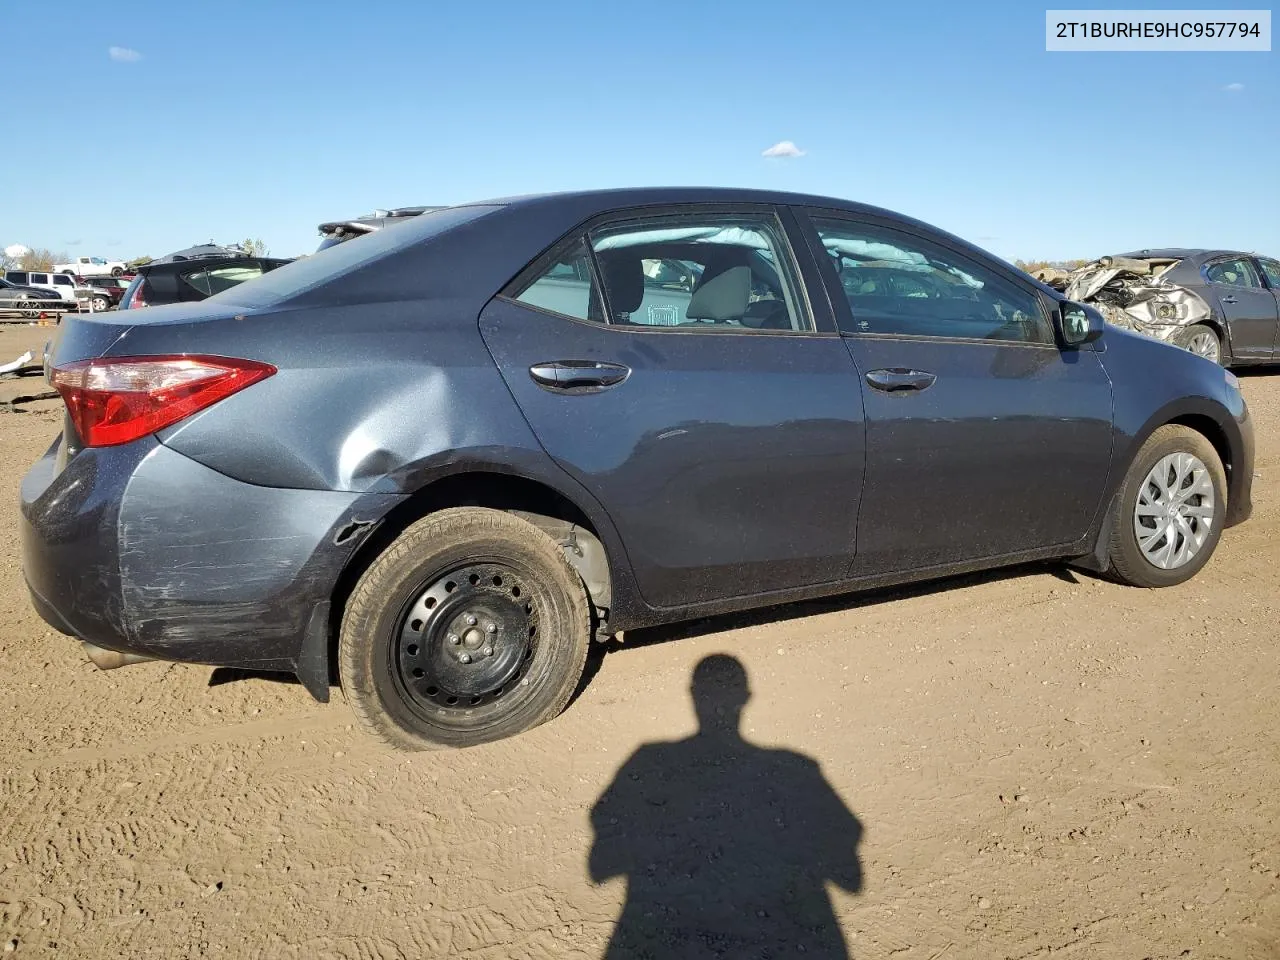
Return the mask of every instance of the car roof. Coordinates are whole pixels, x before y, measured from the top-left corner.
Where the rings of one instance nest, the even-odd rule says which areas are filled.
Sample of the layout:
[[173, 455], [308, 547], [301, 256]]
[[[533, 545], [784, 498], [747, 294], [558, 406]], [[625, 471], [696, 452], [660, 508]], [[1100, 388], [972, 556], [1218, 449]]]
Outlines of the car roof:
[[563, 204], [595, 209], [601, 213], [617, 208], [668, 204], [703, 203], [752, 203], [828, 207], [894, 218], [912, 220], [899, 212], [839, 198], [804, 193], [750, 188], [673, 186], [669, 187], [636, 187], [539, 193], [472, 201], [457, 206], [527, 206]]
[[1219, 256], [1253, 256], [1254, 254], [1245, 251], [1207, 248], [1158, 248], [1154, 249], [1145, 249], [1122, 254], [1120, 256], [1137, 259], [1174, 259], [1200, 261]]

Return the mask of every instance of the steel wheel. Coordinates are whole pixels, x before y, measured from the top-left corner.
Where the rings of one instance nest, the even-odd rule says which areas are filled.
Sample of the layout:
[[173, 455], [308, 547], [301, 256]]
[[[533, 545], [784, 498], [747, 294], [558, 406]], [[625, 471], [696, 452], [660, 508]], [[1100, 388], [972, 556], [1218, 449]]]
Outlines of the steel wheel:
[[537, 611], [522, 575], [506, 563], [486, 562], [460, 566], [439, 577], [423, 591], [403, 616], [394, 653], [394, 673], [400, 688], [417, 707], [432, 712], [437, 722], [466, 719], [469, 727], [478, 710], [514, 693], [522, 684], [537, 638]]
[[570, 699], [582, 673], [592, 630], [586, 588], [557, 541], [532, 523], [500, 510], [476, 507], [454, 507], [437, 511], [411, 524], [374, 559], [356, 585], [344, 611], [338, 650], [339, 671], [344, 694], [364, 729], [391, 745], [407, 749], [470, 746], [523, 732], [558, 715]]
[[110, 305], [106, 297], [93, 297], [91, 302], [94, 311], [101, 312], [108, 310]]
[[1213, 530], [1216, 505], [1214, 486], [1207, 467], [1200, 459], [1189, 453], [1172, 453], [1161, 458], [1148, 473], [1139, 490], [1133, 517], [1134, 530], [1140, 550], [1148, 562], [1162, 570], [1176, 570], [1195, 559]]

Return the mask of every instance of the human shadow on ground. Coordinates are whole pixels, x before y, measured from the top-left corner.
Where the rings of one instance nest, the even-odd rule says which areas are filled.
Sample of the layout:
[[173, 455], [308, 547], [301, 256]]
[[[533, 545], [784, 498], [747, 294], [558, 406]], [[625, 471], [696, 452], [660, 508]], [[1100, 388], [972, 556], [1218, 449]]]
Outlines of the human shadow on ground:
[[591, 811], [594, 839], [589, 858], [590, 879], [598, 883], [620, 876], [627, 880], [627, 899], [604, 956], [609, 960], [625, 958], [849, 958], [826, 886], [828, 882], [854, 894], [863, 887], [858, 851], [863, 827], [826, 780], [817, 762], [801, 753], [758, 746], [742, 739], [739, 720], [750, 695], [746, 670], [737, 658], [717, 653], [702, 660], [693, 671], [691, 690], [700, 729], [685, 740], [644, 744], [628, 759]]

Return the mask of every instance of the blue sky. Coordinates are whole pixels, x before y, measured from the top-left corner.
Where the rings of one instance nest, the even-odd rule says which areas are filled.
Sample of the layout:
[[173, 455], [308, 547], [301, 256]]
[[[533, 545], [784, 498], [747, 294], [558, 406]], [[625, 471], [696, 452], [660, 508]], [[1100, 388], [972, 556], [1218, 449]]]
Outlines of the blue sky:
[[[454, 202], [520, 193], [599, 186], [678, 184], [757, 186], [837, 195], [890, 207], [959, 233], [1005, 257], [1086, 257], [1142, 246], [1217, 245], [1280, 253], [1280, 69], [1276, 53], [1046, 53], [1043, 4], [775, 2], [480, 2], [138, 3], [60, 3], [55, 38], [45, 17], [7, 17], [3, 49], [12, 105], [49, 106], [30, 126], [54, 137], [73, 133], [77, 114], [89, 119], [85, 139], [43, 149], [11, 146], [0, 154], [0, 241], [114, 257], [156, 256], [193, 243], [262, 237], [274, 255], [313, 251], [319, 222], [388, 206]], [[761, 152], [782, 139], [796, 143], [804, 156], [768, 160]]]

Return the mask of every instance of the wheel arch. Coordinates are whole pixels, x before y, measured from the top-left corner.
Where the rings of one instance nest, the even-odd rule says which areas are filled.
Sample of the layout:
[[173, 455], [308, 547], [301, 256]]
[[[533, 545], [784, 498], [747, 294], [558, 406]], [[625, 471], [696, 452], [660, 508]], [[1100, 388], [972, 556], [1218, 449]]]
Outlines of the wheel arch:
[[1221, 361], [1224, 367], [1235, 361], [1232, 337], [1229, 324], [1214, 311], [1206, 318], [1199, 322], [1213, 330], [1217, 336], [1221, 347]]
[[1118, 478], [1117, 487], [1143, 444], [1159, 428], [1171, 424], [1185, 426], [1205, 436], [1217, 452], [1227, 474], [1229, 498], [1235, 494], [1238, 479], [1233, 469], [1240, 460], [1239, 441], [1239, 430], [1230, 411], [1214, 400], [1202, 397], [1187, 397], [1170, 403], [1152, 415], [1134, 435], [1128, 447], [1123, 461], [1124, 471]]
[[602, 627], [606, 627], [610, 610], [630, 596], [629, 568], [615, 530], [596, 504], [584, 509], [581, 500], [543, 478], [536, 478], [494, 465], [469, 464], [433, 478], [379, 518], [345, 564], [330, 597], [329, 664], [333, 666], [337, 636], [346, 604], [359, 578], [378, 555], [411, 524], [435, 511], [458, 506], [488, 507], [518, 515], [553, 537], [582, 579]]
[[1218, 453], [1227, 476], [1228, 508], [1238, 496], [1246, 479], [1234, 468], [1246, 457], [1238, 439], [1238, 429], [1230, 412], [1215, 401], [1201, 397], [1188, 397], [1171, 402], [1152, 415], [1128, 440], [1121, 455], [1116, 458], [1114, 472], [1108, 486], [1096, 530], [1091, 537], [1093, 547], [1090, 553], [1075, 560], [1077, 566], [1103, 573], [1107, 568], [1107, 545], [1110, 539], [1113, 515], [1112, 505], [1138, 452], [1156, 430], [1170, 424], [1185, 426], [1204, 436]]

